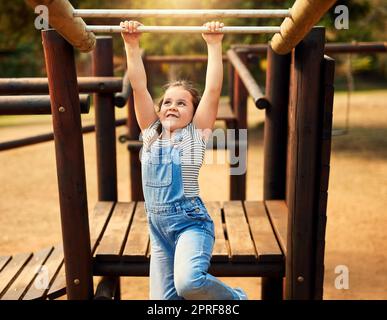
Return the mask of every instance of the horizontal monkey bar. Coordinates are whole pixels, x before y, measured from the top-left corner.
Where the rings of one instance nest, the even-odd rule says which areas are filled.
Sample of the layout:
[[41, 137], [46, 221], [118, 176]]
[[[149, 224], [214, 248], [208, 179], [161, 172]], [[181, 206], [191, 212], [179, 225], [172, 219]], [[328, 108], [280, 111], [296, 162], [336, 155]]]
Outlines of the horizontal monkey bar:
[[224, 18], [228, 17], [239, 18], [279, 18], [290, 17], [290, 9], [210, 9], [206, 10], [190, 9], [144, 9], [140, 10], [134, 9], [75, 9], [73, 12], [74, 17], [91, 18], [113, 18], [111, 17], [120, 18], [141, 18], [154, 17], [159, 18], [163, 17], [174, 18], [192, 18], [192, 17], [208, 19], [209, 18]]
[[[207, 27], [201, 26], [140, 26], [136, 29], [141, 33], [204, 33], [210, 33]], [[223, 27], [220, 33], [241, 33], [250, 34], [275, 33], [280, 32], [280, 27], [273, 26], [251, 27], [247, 27], [237, 26], [235, 27]], [[86, 25], [86, 31], [97, 33], [118, 33], [124, 31], [123, 27], [117, 26]]]

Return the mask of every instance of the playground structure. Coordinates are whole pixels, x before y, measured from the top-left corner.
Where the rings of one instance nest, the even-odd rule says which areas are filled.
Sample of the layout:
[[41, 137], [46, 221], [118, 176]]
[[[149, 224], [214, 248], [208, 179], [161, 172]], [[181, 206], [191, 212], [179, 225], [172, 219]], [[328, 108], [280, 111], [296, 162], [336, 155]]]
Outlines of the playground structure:
[[[0, 257], [0, 299], [22, 299], [55, 298], [66, 292], [69, 299], [120, 298], [119, 276], [146, 276], [149, 272], [149, 242], [141, 186], [141, 177], [138, 153], [142, 145], [138, 138], [140, 132], [134, 114], [133, 97], [127, 78], [119, 79], [113, 77], [112, 37], [95, 37], [78, 18], [70, 17], [76, 21], [68, 42], [59, 34], [63, 29], [42, 31], [48, 79], [9, 81], [0, 82], [0, 94], [47, 94], [49, 86], [54, 134], [0, 145], [1, 150], [55, 138], [63, 243], [35, 253], [25, 253], [13, 256]], [[297, 29], [309, 11], [293, 20], [299, 22], [298, 26], [290, 26], [287, 34], [276, 35], [268, 46], [236, 46], [228, 51], [227, 58], [230, 78], [229, 91], [229, 103], [220, 106], [217, 119], [225, 121], [228, 128], [248, 128], [246, 107], [248, 96], [252, 97], [257, 107], [265, 110], [264, 155], [264, 201], [245, 201], [246, 175], [230, 176], [230, 201], [204, 202], [215, 222], [216, 239], [210, 272], [216, 276], [251, 276], [262, 277], [262, 299], [322, 299], [323, 292], [325, 227], [332, 123], [334, 60], [323, 54], [331, 48], [325, 45], [325, 29], [320, 27], [312, 27], [329, 7], [319, 5], [313, 20], [305, 21], [305, 28]], [[96, 116], [95, 125], [97, 143], [98, 183], [99, 199], [88, 222], [88, 213], [82, 135], [85, 130], [81, 129], [79, 92], [93, 93]], [[128, 145], [131, 180], [131, 203], [121, 203], [117, 198], [117, 174], [115, 152], [115, 126], [127, 123], [128, 133], [125, 139]], [[249, 56], [260, 50], [266, 52], [268, 60], [265, 96], [246, 66]], [[93, 77], [85, 79], [77, 78], [72, 45], [84, 50], [95, 46], [93, 53]], [[0, 102], [0, 114], [38, 114], [38, 108], [25, 105], [29, 98], [19, 97], [18, 107], [6, 107]], [[49, 287], [40, 289], [33, 285], [39, 273], [35, 267], [45, 265], [49, 272]], [[122, 106], [128, 105], [128, 120], [114, 120], [114, 105]], [[160, 61], [177, 61], [176, 57], [144, 57], [145, 64]], [[296, 1], [291, 11], [287, 11], [285, 21], [300, 3], [325, 4], [329, 1]], [[93, 293], [93, 275], [105, 276]], [[49, 113], [46, 101], [40, 112]], [[187, 60], [191, 62], [196, 58], [181, 58], [180, 62]], [[87, 113], [89, 102], [87, 97], [85, 103]], [[62, 4], [67, 5], [67, 1], [53, 1]], [[291, 36], [295, 29], [298, 37]]]

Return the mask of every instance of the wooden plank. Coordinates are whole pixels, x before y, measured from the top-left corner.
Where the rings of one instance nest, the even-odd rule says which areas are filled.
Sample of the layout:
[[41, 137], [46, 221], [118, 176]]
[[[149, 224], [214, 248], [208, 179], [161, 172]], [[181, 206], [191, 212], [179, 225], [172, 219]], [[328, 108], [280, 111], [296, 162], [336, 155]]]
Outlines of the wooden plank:
[[[57, 297], [64, 294], [66, 290], [66, 283], [65, 272], [63, 262], [63, 246], [58, 246], [51, 255], [46, 265], [49, 271], [51, 285], [47, 294], [51, 298]], [[94, 212], [91, 218], [91, 228], [90, 232], [91, 236], [91, 243], [94, 251], [98, 243], [101, 238], [104, 230], [105, 229], [114, 206], [114, 202], [101, 201], [97, 203], [94, 209]], [[37, 299], [43, 297], [45, 289], [38, 290], [32, 285], [27, 292], [23, 299]]]
[[41, 267], [47, 259], [54, 248], [50, 247], [42, 250], [34, 254], [32, 258], [30, 259], [17, 278], [7, 290], [2, 297], [2, 300], [19, 300], [23, 294], [29, 287], [33, 282], [35, 278], [38, 274]]
[[66, 286], [66, 280], [65, 267], [63, 262], [58, 272], [58, 273], [48, 291], [47, 296], [50, 299], [54, 299], [63, 295], [67, 293]]
[[208, 212], [212, 218], [214, 222], [215, 236], [215, 240], [212, 257], [212, 261], [228, 261], [230, 255], [230, 251], [226, 241], [224, 231], [222, 218], [221, 205], [220, 201], [209, 201], [205, 202], [205, 206]]
[[[49, 288], [53, 289], [53, 283], [57, 277], [57, 275], [62, 265], [64, 260], [63, 255], [63, 248], [62, 244], [57, 244], [59, 245], [54, 246], [53, 250], [46, 262], [44, 264], [44, 272], [47, 272], [48, 280], [47, 278], [49, 284], [47, 288], [32, 285], [28, 290], [23, 297], [23, 300], [32, 300], [45, 298], [47, 292]], [[61, 286], [62, 291], [61, 295], [65, 293], [64, 289], [66, 285], [65, 279], [64, 277], [64, 281]], [[54, 288], [55, 292], [59, 291], [56, 286]], [[63, 269], [63, 275], [64, 273], [64, 267]]]
[[12, 259], [12, 256], [1, 256], [0, 259], [0, 272], [4, 269], [5, 265]]
[[268, 215], [269, 215], [273, 228], [281, 248], [284, 255], [286, 256], [287, 238], [288, 214], [288, 209], [285, 200], [266, 200], [265, 203]]
[[126, 239], [127, 233], [128, 228], [130, 224], [132, 218], [135, 205], [135, 202], [123, 203], [118, 202], [114, 208], [112, 216], [99, 245], [96, 251], [96, 259], [109, 260], [115, 260], [120, 259], [122, 254]]
[[6, 290], [12, 283], [16, 278], [21, 271], [32, 256], [32, 253], [23, 253], [13, 257], [11, 261], [8, 262], [8, 263], [0, 274], [0, 299]]
[[137, 202], [134, 214], [128, 235], [123, 254], [123, 260], [147, 261], [147, 251], [149, 239], [148, 227], [147, 222], [147, 218], [144, 206], [144, 202]]
[[263, 202], [259, 201], [245, 201], [244, 204], [249, 225], [251, 232], [255, 245], [256, 251], [258, 254], [258, 261], [264, 262], [268, 262], [283, 261], [284, 257], [277, 241], [269, 219], [266, 213], [266, 210]]
[[[112, 213], [115, 203], [110, 201], [101, 201], [97, 202], [94, 208], [93, 213], [90, 218], [90, 231], [92, 251], [94, 254], [106, 228]], [[63, 260], [59, 261], [59, 252], [58, 254], [58, 259], [55, 265], [57, 265], [57, 274], [55, 278], [48, 291], [47, 295], [50, 299], [54, 299], [66, 293], [66, 281], [65, 270]], [[34, 295], [31, 293], [32, 297]]]
[[91, 241], [92, 253], [94, 253], [102, 237], [112, 213], [114, 208], [115, 202], [107, 201], [100, 201], [96, 203], [94, 208], [93, 213], [90, 219], [90, 231]]
[[228, 201], [224, 203], [224, 213], [226, 226], [226, 230], [228, 237], [230, 248], [231, 256], [231, 260], [236, 261], [256, 261], [256, 256], [255, 247], [253, 241], [251, 237], [249, 228], [241, 201]]

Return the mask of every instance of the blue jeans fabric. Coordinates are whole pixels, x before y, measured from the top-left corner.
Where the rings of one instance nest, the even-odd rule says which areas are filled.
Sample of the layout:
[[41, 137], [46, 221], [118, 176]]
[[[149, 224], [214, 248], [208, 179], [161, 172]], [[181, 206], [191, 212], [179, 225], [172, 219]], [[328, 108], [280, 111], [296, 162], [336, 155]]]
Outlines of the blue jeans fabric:
[[[156, 149], [142, 150], [142, 181], [151, 245], [150, 278], [150, 299], [160, 300], [173, 299], [201, 299], [238, 300], [247, 298], [242, 290], [238, 288], [233, 289], [208, 273], [214, 242], [214, 224], [202, 200], [199, 196], [187, 198], [184, 194], [180, 163], [181, 155], [178, 144]], [[182, 140], [181, 132], [177, 132], [172, 142], [174, 144]]]

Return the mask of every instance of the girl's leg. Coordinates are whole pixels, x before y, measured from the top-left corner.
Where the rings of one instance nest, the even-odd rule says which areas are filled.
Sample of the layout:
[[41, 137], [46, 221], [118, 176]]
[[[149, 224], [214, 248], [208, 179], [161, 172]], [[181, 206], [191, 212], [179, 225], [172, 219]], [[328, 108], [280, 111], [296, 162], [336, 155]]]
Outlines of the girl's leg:
[[175, 285], [178, 295], [186, 299], [236, 300], [247, 299], [243, 291], [239, 288], [234, 289], [225, 284], [213, 276], [207, 273], [210, 263], [214, 241], [214, 237], [209, 233], [198, 225], [188, 229], [183, 232], [178, 239], [176, 247], [174, 268], [175, 272]]
[[174, 249], [162, 235], [153, 225], [151, 221], [149, 221], [149, 231], [151, 243], [150, 275], [150, 299], [155, 300], [168, 300], [181, 299], [177, 294], [174, 284], [173, 268], [174, 264]]

